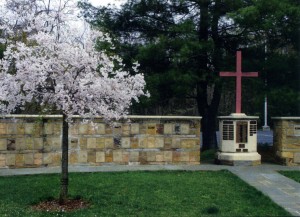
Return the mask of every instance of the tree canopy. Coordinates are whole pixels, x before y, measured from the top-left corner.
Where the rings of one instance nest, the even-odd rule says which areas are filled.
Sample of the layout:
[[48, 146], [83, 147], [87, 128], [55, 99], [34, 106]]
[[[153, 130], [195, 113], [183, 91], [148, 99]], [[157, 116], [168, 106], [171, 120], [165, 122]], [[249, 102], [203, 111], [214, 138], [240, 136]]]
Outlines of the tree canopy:
[[94, 43], [102, 41], [109, 44], [111, 40], [107, 35], [88, 27], [83, 29], [83, 23], [79, 21], [76, 13], [77, 2], [70, 0], [52, 0], [47, 2], [42, 0], [30, 1], [21, 1], [7, 0], [1, 11], [0, 29], [2, 34], [1, 42], [5, 45], [2, 59], [0, 59], [0, 115], [14, 113], [17, 108], [24, 109], [25, 104], [34, 101], [42, 105], [47, 104], [51, 105], [63, 115], [62, 138], [62, 173], [60, 199], [61, 203], [66, 202], [68, 191], [68, 124], [74, 115], [80, 115], [91, 120], [94, 116], [102, 116], [107, 120], [125, 117], [133, 100], [138, 101], [138, 97], [148, 95], [144, 90], [145, 83], [143, 74], [139, 74], [137, 70], [138, 64], [132, 65], [131, 72], [124, 68], [122, 60], [118, 55], [108, 55], [97, 47]]
[[[169, 114], [182, 111], [173, 109], [181, 105], [188, 107], [196, 103], [199, 113], [203, 118], [202, 124], [203, 130], [203, 146], [208, 147], [216, 147], [216, 142], [214, 133], [216, 129], [216, 117], [218, 113], [233, 112], [234, 106], [229, 106], [230, 111], [222, 111], [223, 105], [219, 106], [226, 94], [225, 90], [233, 89], [233, 82], [219, 78], [219, 71], [234, 71], [236, 50], [243, 50], [243, 71], [260, 71], [260, 80], [244, 82], [244, 91], [243, 112], [249, 113], [262, 114], [264, 94], [268, 93], [271, 111], [271, 115], [281, 114], [292, 115], [299, 115], [299, 50], [300, 2], [296, 0], [273, 0], [269, 1], [259, 0], [175, 0], [168, 1], [158, 0], [128, 0], [121, 8], [109, 7], [96, 8], [86, 3], [81, 4], [85, 18], [91, 23], [115, 38], [116, 50], [127, 63], [138, 60], [144, 73], [148, 88], [152, 97], [144, 101], [145, 107], [150, 108], [163, 107], [149, 112]], [[277, 99], [279, 92], [284, 99], [279, 103]], [[183, 114], [191, 111], [184, 109]], [[264, 86], [267, 80], [268, 88]]]

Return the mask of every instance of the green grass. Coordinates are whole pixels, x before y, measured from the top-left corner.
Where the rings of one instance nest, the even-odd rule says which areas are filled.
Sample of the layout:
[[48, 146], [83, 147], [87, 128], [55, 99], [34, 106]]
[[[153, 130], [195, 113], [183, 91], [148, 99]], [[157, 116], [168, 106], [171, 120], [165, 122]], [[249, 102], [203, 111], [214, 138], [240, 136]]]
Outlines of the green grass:
[[90, 202], [92, 204], [90, 208], [70, 213], [50, 213], [33, 211], [30, 207], [30, 205], [49, 198], [57, 197], [59, 188], [59, 178], [58, 174], [46, 175], [16, 176], [12, 177], [0, 177], [0, 216], [10, 216], [14, 217], [21, 216], [82, 216], [86, 217], [93, 216], [176, 216], [184, 217], [201, 216], [290, 216], [287, 212], [275, 204], [268, 198], [258, 191], [248, 185], [231, 173], [225, 170], [223, 171], [202, 171], [192, 172], [178, 171], [170, 172], [166, 171], [156, 172], [131, 172], [109, 173], [70, 173], [70, 194], [73, 198], [79, 195]]
[[300, 171], [280, 171], [278, 172], [285, 176], [291, 179], [295, 180], [295, 181], [300, 183]]

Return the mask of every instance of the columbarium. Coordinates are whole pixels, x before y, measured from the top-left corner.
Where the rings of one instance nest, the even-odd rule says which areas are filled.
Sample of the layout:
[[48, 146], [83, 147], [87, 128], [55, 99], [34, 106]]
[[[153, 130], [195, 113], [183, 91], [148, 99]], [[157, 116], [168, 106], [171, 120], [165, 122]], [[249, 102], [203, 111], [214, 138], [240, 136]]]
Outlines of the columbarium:
[[248, 116], [241, 112], [241, 91], [242, 87], [241, 82], [242, 77], [258, 77], [258, 72], [252, 72], [242, 73], [241, 66], [241, 51], [237, 51], [237, 59], [236, 72], [220, 72], [220, 76], [224, 76], [227, 77], [232, 76], [236, 77], [236, 113], [233, 113], [228, 116], [222, 116], [218, 117], [219, 119], [220, 139], [218, 152], [216, 154], [216, 163], [220, 164], [233, 165], [257, 165], [261, 164], [261, 157], [257, 151], [257, 124], [258, 116]]

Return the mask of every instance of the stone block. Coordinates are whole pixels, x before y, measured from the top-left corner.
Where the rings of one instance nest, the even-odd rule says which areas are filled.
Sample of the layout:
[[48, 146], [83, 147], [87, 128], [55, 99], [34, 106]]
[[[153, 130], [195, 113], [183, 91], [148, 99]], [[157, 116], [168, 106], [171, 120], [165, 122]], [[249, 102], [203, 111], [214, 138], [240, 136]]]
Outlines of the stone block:
[[148, 124], [147, 127], [146, 134], [151, 135], [156, 135], [156, 124], [152, 123], [154, 124]]
[[57, 166], [61, 165], [61, 153], [53, 153], [52, 156], [52, 166]]
[[112, 135], [113, 133], [113, 128], [109, 125], [105, 125], [105, 135]]
[[32, 138], [30, 137], [26, 137], [25, 140], [25, 145], [24, 149], [27, 150], [33, 150], [34, 148], [34, 142]]
[[113, 151], [111, 150], [107, 150], [105, 153], [105, 162], [109, 163], [113, 162]]
[[25, 130], [25, 134], [27, 135], [31, 135], [34, 134], [35, 125], [34, 127], [35, 124], [33, 123], [25, 123], [24, 126]]
[[131, 148], [134, 149], [139, 147], [139, 139], [134, 137], [131, 137], [130, 140]]
[[139, 124], [139, 135], [142, 135], [147, 134], [147, 128], [148, 128], [146, 123], [143, 123]]
[[0, 151], [3, 151], [1, 150], [6, 151], [7, 149], [7, 139], [0, 139]]
[[96, 163], [96, 152], [92, 151], [88, 151], [88, 160], [87, 158], [88, 163]]
[[0, 123], [0, 135], [6, 135], [7, 133], [7, 124], [5, 123]]
[[78, 135], [79, 129], [79, 124], [78, 123], [74, 123], [70, 125], [70, 134], [73, 135]]
[[16, 154], [6, 154], [6, 165], [8, 166], [12, 166], [16, 165]]
[[192, 162], [200, 162], [200, 149], [199, 151], [195, 151], [189, 152], [189, 161]]
[[180, 125], [181, 133], [182, 135], [186, 135], [190, 133], [190, 128], [189, 124], [182, 124]]
[[164, 148], [167, 149], [171, 149], [172, 147], [172, 138], [170, 137], [164, 137]]
[[132, 162], [138, 162], [139, 158], [139, 152], [135, 151], [131, 151], [133, 152], [129, 152], [129, 161]]
[[196, 147], [196, 143], [195, 139], [182, 139], [181, 142], [181, 148], [187, 149], [191, 149]]
[[155, 140], [155, 148], [164, 148], [164, 138], [162, 137], [156, 137]]
[[129, 161], [129, 152], [127, 151], [123, 151], [122, 158], [123, 156], [123, 163], [128, 163]]
[[40, 164], [41, 166], [42, 162], [43, 154], [41, 153], [35, 153], [34, 156], [34, 164], [39, 166]]
[[33, 153], [28, 153], [30, 154], [24, 154], [24, 162], [26, 165], [30, 165], [34, 164], [34, 158]]
[[294, 152], [294, 163], [300, 163], [300, 152], [296, 152], [295, 154]]
[[56, 135], [61, 135], [62, 133], [62, 124], [60, 123], [57, 123], [53, 124], [53, 134]]
[[34, 149], [37, 150], [39, 150], [43, 148], [43, 138], [34, 138], [33, 141], [34, 145]]
[[163, 152], [156, 152], [156, 162], [163, 162], [164, 160], [164, 156]]
[[176, 163], [180, 162], [180, 152], [176, 151], [173, 151], [173, 162]]
[[164, 161], [168, 162], [172, 162], [173, 158], [173, 156], [172, 151], [164, 151], [163, 153], [164, 157], [163, 155], [164, 159]]
[[78, 156], [76, 151], [74, 151], [70, 153], [69, 156], [69, 162], [70, 164], [74, 164], [78, 163]]
[[24, 165], [24, 154], [16, 154], [16, 159], [15, 157], [16, 161], [16, 166], [21, 167]]
[[84, 123], [86, 124], [80, 124], [79, 127], [79, 134], [82, 135], [87, 135], [88, 133], [88, 124]]
[[122, 125], [118, 123], [114, 125], [113, 128], [113, 135], [115, 136], [118, 135], [116, 136], [121, 136], [122, 134]]
[[61, 144], [62, 146], [61, 141], [61, 139], [56, 137], [51, 137], [53, 138], [47, 138], [46, 140], [50, 147], [49, 146], [50, 150], [61, 150]]
[[155, 162], [156, 160], [156, 152], [150, 151], [148, 151], [147, 154], [147, 161], [150, 162]]
[[114, 148], [114, 143], [113, 138], [106, 138], [105, 141], [105, 148], [110, 149]]
[[172, 137], [172, 148], [180, 148], [181, 142], [180, 138], [178, 137]]
[[132, 123], [131, 126], [131, 134], [136, 135], [140, 134], [139, 133], [139, 124], [137, 123]]
[[[2, 159], [2, 155], [0, 155], [0, 168], [2, 168], [6, 166], [6, 160], [5, 160], [5, 156], [4, 159]], [[4, 155], [3, 156], [4, 156]]]
[[83, 150], [87, 149], [87, 138], [80, 138], [79, 141], [79, 146], [81, 150]]
[[96, 162], [99, 163], [104, 163], [105, 161], [105, 152], [96, 152]]
[[164, 124], [164, 133], [165, 135], [172, 134], [173, 134], [174, 124]]
[[156, 124], [156, 134], [163, 135], [164, 133], [164, 124]]
[[16, 150], [24, 150], [25, 148], [25, 138], [17, 138], [16, 141]]
[[124, 123], [122, 127], [122, 136], [129, 136], [131, 131], [130, 128], [131, 130], [130, 124], [128, 123]]
[[78, 152], [78, 163], [87, 163], [87, 161], [88, 157], [86, 156], [88, 156], [87, 151], [84, 151], [82, 150]]
[[7, 139], [7, 150], [10, 151], [15, 151], [16, 149], [16, 140], [12, 138], [11, 139]]
[[8, 123], [7, 126], [7, 134], [13, 135], [17, 134], [17, 128], [15, 123]]
[[121, 140], [121, 147], [124, 148], [130, 148], [130, 137], [123, 137]]
[[105, 139], [103, 138], [96, 138], [96, 148], [99, 149], [104, 149], [105, 147]]
[[95, 149], [96, 147], [96, 138], [87, 138], [87, 148], [90, 149]]
[[150, 137], [146, 138], [143, 138], [143, 141], [146, 141], [143, 143], [146, 143], [143, 147], [141, 141], [140, 139], [140, 143], [139, 147], [142, 148], [149, 148], [151, 149], [156, 147], [156, 142], [155, 144], [156, 140], [155, 137]]
[[123, 162], [123, 160], [122, 151], [118, 150], [114, 150], [113, 153], [113, 162]]
[[48, 164], [46, 165], [51, 164], [52, 164], [52, 153], [44, 153], [43, 156], [43, 164]]
[[17, 126], [17, 134], [20, 135], [24, 135], [25, 133], [25, 124], [21, 123], [17, 123], [16, 128]]
[[44, 131], [46, 135], [50, 135], [53, 134], [53, 125], [50, 121], [49, 123], [45, 123], [44, 126]]
[[93, 135], [97, 134], [97, 125], [93, 123], [88, 123], [87, 135]]
[[78, 145], [78, 139], [76, 138], [69, 138], [69, 149], [77, 149]]
[[4, 154], [0, 154], [0, 161], [5, 161], [6, 159], [6, 155]]
[[139, 158], [138, 162], [142, 165], [144, 165], [148, 164], [147, 157], [147, 153], [145, 152], [140, 152], [139, 154]]
[[281, 152], [280, 154], [282, 158], [294, 158], [294, 153], [292, 152]]
[[105, 124], [99, 123], [97, 123], [96, 126], [96, 134], [99, 135], [104, 135], [105, 133]]
[[187, 152], [181, 152], [180, 155], [180, 162], [189, 162], [189, 153]]

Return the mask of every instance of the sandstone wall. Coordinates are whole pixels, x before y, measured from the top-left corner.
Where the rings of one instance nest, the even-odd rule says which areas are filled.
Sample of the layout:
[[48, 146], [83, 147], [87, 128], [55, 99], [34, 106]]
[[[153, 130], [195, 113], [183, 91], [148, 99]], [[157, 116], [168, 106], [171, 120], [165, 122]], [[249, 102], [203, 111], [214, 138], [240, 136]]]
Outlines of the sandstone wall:
[[[101, 118], [96, 118], [93, 124], [89, 123], [82, 123], [82, 119], [78, 117], [70, 127], [69, 138], [69, 163], [72, 165], [101, 165], [122, 164], [126, 165], [145, 164], [200, 164], [200, 122], [201, 118], [194, 117], [138, 116], [129, 116], [128, 120], [121, 121], [113, 126], [104, 122]], [[24, 115], [15, 115], [0, 119], [0, 168], [6, 167], [11, 168], [30, 167], [59, 166], [61, 161], [62, 116], [44, 116], [44, 117]]]
[[274, 147], [276, 152], [276, 155], [279, 159], [282, 162], [286, 165], [300, 165], [300, 117], [274, 117], [276, 118], [272, 118], [274, 123], [273, 144]]

